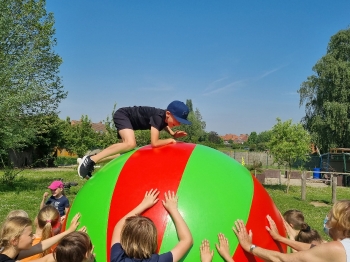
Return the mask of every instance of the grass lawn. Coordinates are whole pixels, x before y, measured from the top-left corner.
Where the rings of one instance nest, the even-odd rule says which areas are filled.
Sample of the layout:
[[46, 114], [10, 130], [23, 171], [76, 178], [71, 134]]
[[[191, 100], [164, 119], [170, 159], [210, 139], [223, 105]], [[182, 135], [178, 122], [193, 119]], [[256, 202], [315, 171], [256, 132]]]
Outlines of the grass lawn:
[[[72, 186], [69, 190], [65, 192], [71, 204], [77, 193], [86, 181], [78, 177], [75, 169], [69, 168], [53, 168], [51, 169], [30, 169], [22, 171], [17, 177], [13, 186], [8, 186], [0, 183], [0, 221], [4, 220], [6, 216], [11, 210], [20, 209], [27, 211], [30, 217], [34, 218], [38, 212], [43, 193], [48, 190], [47, 186], [54, 180], [62, 178], [64, 182], [77, 182], [78, 186]], [[323, 231], [323, 219], [328, 212], [331, 206], [331, 187], [319, 188], [311, 187], [307, 187], [307, 201], [301, 201], [301, 188], [298, 186], [291, 186], [288, 195], [284, 191], [286, 186], [276, 185], [264, 185], [266, 189], [278, 208], [282, 213], [289, 209], [297, 209], [303, 212], [306, 220], [312, 228], [317, 229], [322, 236], [327, 239]], [[350, 188], [337, 187], [337, 199], [347, 199], [350, 194]], [[326, 204], [327, 206], [316, 207], [310, 203], [315, 201], [321, 203]], [[0, 171], [0, 177], [4, 174]]]

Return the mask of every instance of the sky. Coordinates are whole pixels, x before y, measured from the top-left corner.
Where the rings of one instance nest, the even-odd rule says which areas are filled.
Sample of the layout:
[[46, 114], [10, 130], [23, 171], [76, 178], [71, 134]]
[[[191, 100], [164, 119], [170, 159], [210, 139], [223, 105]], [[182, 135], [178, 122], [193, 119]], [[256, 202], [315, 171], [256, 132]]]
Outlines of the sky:
[[103, 121], [112, 114], [113, 107], [138, 106], [151, 106], [165, 109], [171, 101], [191, 99], [194, 107], [199, 110], [206, 125], [206, 131], [216, 131], [219, 135], [232, 134], [247, 134], [269, 130], [276, 124], [277, 116], [284, 121], [291, 119], [297, 124], [305, 114], [305, 106], [299, 106], [299, 90], [301, 83], [314, 73], [311, 69], [325, 53], [331, 36], [350, 26], [350, 0], [268, 0], [264, 1], [202, 0], [119, 0], [47, 0], [47, 12], [54, 12], [57, 44], [54, 49], [63, 59], [59, 74], [62, 78], [62, 83], [69, 96], [59, 104], [60, 117], [64, 119], [68, 116], [74, 121], [86, 114], [93, 122]]

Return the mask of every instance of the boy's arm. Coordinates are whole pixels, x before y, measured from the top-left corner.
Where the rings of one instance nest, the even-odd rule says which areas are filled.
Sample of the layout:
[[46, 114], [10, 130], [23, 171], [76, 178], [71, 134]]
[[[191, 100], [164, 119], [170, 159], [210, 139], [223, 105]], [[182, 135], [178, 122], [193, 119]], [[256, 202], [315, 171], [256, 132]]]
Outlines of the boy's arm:
[[179, 261], [186, 253], [193, 244], [193, 239], [190, 231], [186, 223], [178, 210], [177, 205], [178, 200], [173, 191], [171, 194], [170, 190], [168, 193], [165, 193], [165, 201], [162, 202], [164, 206], [169, 213], [175, 225], [179, 241], [175, 247], [171, 251], [173, 257], [173, 261]]
[[175, 140], [171, 138], [165, 139], [159, 139], [159, 136], [160, 132], [155, 127], [151, 126], [151, 143], [152, 147], [158, 147], [172, 143], [176, 143], [176, 141]]
[[74, 216], [72, 220], [69, 228], [65, 231], [61, 233], [50, 238], [44, 240], [33, 246], [29, 249], [20, 251], [18, 258], [19, 259], [25, 258], [42, 252], [49, 248], [53, 245], [55, 244], [62, 239], [62, 238], [70, 233], [75, 231], [79, 224], [78, 219], [79, 221], [80, 215], [79, 213]]
[[184, 131], [178, 130], [174, 132], [169, 126], [166, 126], [164, 129], [165, 131], [175, 138], [179, 138], [182, 137], [187, 136], [187, 133]]
[[120, 243], [121, 231], [124, 227], [125, 221], [127, 218], [132, 216], [139, 215], [152, 206], [157, 203], [158, 199], [159, 191], [156, 189], [150, 189], [152, 190], [146, 192], [144, 198], [140, 204], [122, 218], [119, 220], [114, 229], [112, 237], [111, 246], [111, 247], [116, 243]]

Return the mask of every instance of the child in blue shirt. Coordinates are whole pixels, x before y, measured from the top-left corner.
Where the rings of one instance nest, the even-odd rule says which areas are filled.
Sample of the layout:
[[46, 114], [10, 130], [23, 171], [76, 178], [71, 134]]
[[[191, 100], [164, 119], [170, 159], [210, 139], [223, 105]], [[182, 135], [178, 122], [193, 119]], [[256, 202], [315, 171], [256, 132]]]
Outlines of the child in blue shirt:
[[193, 243], [192, 235], [186, 223], [178, 210], [177, 205], [178, 199], [174, 192], [170, 192], [165, 193], [165, 200], [163, 201], [163, 205], [169, 213], [174, 223], [178, 235], [179, 241], [172, 250], [163, 254], [156, 254], [157, 246], [157, 231], [153, 221], [146, 217], [142, 217], [141, 214], [146, 210], [158, 202], [159, 191], [151, 189], [149, 192], [147, 191], [144, 198], [140, 204], [122, 218], [115, 226], [111, 242], [111, 262], [137, 262], [141, 261], [148, 262], [171, 262], [178, 261], [186, 254]]
[[[171, 128], [178, 126], [181, 124], [192, 124], [187, 119], [189, 113], [189, 109], [183, 102], [177, 101], [173, 101], [168, 106], [166, 110], [152, 107], [142, 106], [126, 107], [118, 109], [114, 114], [113, 120], [118, 132], [118, 137], [120, 137], [123, 142], [114, 144], [95, 155], [91, 156], [84, 156], [78, 166], [78, 173], [80, 177], [88, 179], [90, 178], [95, 164], [113, 156], [132, 150], [136, 147], [136, 142], [134, 130], [151, 130], [151, 145], [154, 147], [158, 147], [176, 142], [173, 138], [178, 138], [188, 135], [183, 131], [178, 131], [174, 132]], [[167, 139], [159, 139], [160, 130], [164, 130], [174, 137]]]

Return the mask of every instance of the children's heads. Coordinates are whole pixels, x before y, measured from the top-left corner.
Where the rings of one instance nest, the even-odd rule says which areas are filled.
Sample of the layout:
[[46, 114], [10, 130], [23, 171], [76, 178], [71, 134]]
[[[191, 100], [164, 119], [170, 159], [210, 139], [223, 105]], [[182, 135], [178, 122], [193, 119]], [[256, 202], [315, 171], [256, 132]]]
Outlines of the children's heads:
[[29, 218], [16, 216], [18, 217], [13, 217], [6, 220], [3, 225], [0, 231], [0, 252], [1, 252], [10, 248], [13, 247], [19, 250], [23, 250], [31, 248], [33, 239], [32, 226], [32, 222]]
[[300, 242], [313, 244], [316, 245], [322, 244], [323, 241], [321, 237], [317, 231], [313, 229], [312, 229], [306, 224], [304, 224], [301, 228], [300, 232], [298, 234], [295, 238], [295, 240]]
[[77, 262], [81, 262], [88, 258], [92, 255], [91, 252], [93, 247], [91, 241], [89, 237], [86, 233], [80, 231], [76, 231], [71, 233], [67, 235], [60, 241], [55, 250], [53, 254], [56, 261], [59, 262], [70, 262], [72, 261]]
[[133, 216], [126, 219], [125, 224], [121, 232], [121, 238], [120, 243], [127, 256], [132, 258], [145, 259], [150, 258], [152, 254], [156, 253], [157, 247], [157, 230], [152, 220], [146, 217], [140, 216]]
[[27, 212], [23, 210], [14, 210], [10, 212], [9, 213], [6, 218], [7, 219], [14, 217], [24, 217], [28, 218], [29, 217]]
[[59, 180], [55, 180], [57, 181], [53, 181], [48, 188], [51, 190], [52, 196], [57, 197], [61, 196], [63, 194], [64, 186], [63, 182]]
[[167, 108], [166, 121], [168, 124], [170, 128], [177, 126], [181, 124], [186, 124], [190, 125], [192, 123], [191, 122], [187, 120], [188, 115], [189, 113], [189, 109], [183, 102], [175, 100], [169, 104]]
[[[42, 241], [49, 238], [53, 236], [53, 228], [54, 228], [60, 225], [60, 216], [58, 210], [54, 207], [50, 205], [47, 205], [42, 208], [39, 212], [37, 218], [37, 222], [38, 226], [42, 231], [41, 236], [41, 241]], [[50, 248], [42, 253], [42, 256], [44, 256], [50, 253], [51, 253]]]
[[302, 212], [298, 210], [292, 209], [294, 210], [289, 210], [284, 213], [283, 216], [286, 222], [295, 230], [300, 230], [305, 223], [304, 220], [304, 216]]

